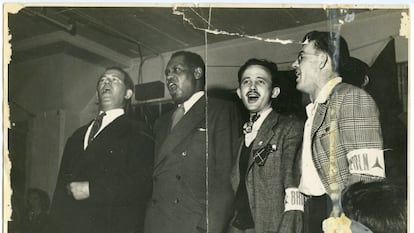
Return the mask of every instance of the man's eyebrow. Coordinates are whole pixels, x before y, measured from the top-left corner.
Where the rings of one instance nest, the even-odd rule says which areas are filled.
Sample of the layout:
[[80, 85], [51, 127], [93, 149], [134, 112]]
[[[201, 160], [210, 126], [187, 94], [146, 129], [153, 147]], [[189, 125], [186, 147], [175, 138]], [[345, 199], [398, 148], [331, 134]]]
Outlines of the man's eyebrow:
[[122, 75], [114, 74], [105, 74], [101, 75], [100, 79], [107, 78], [117, 78], [122, 80]]

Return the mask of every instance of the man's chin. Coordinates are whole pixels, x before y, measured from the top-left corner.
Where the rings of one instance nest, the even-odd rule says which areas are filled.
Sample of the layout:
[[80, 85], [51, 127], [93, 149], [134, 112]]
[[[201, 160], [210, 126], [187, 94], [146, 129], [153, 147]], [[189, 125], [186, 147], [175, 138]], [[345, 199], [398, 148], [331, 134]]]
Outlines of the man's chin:
[[296, 85], [296, 89], [303, 92], [304, 91], [303, 88], [302, 84], [298, 82]]
[[178, 104], [184, 102], [183, 98], [180, 96], [175, 95], [171, 95], [173, 101]]
[[260, 111], [258, 107], [256, 106], [248, 106], [245, 108], [247, 108], [249, 112], [259, 112]]
[[185, 95], [184, 97], [182, 94], [181, 94], [177, 92], [171, 93], [170, 91], [170, 96], [171, 96], [173, 101], [178, 104], [183, 102], [186, 101]]

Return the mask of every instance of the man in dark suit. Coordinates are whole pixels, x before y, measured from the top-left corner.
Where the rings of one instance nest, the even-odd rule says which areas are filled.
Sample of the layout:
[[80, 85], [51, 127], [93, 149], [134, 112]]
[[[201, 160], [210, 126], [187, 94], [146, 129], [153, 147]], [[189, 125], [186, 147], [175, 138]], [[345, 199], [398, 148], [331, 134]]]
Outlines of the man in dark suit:
[[53, 223], [52, 228], [52, 233], [123, 233], [142, 232], [146, 201], [150, 198], [153, 155], [153, 139], [143, 125], [128, 118], [124, 109], [130, 102], [133, 92], [133, 83], [128, 74], [120, 68], [113, 67], [105, 70], [97, 83], [97, 95], [99, 100], [100, 114], [93, 122], [80, 128], [68, 139], [62, 159], [50, 215]]
[[240, 67], [238, 74], [239, 87], [237, 93], [250, 115], [250, 120], [243, 126], [245, 135], [241, 143], [236, 162], [231, 177], [233, 188], [236, 195], [234, 216], [228, 233], [302, 233], [303, 197], [298, 190], [299, 178], [299, 165], [303, 128], [303, 123], [292, 115], [278, 113], [271, 108], [272, 99], [277, 98], [281, 91], [279, 78], [276, 64], [272, 62], [253, 58]]
[[167, 87], [172, 98], [177, 105], [177, 109], [166, 114], [157, 119], [154, 127], [156, 143], [153, 179], [153, 190], [152, 199], [149, 205], [145, 222], [145, 233], [188, 233], [203, 232], [222, 233], [230, 218], [233, 196], [230, 183], [230, 172], [239, 133], [238, 116], [238, 111], [231, 103], [213, 98], [207, 98], [204, 91], [205, 79], [205, 65], [200, 55], [185, 51], [179, 51], [172, 55], [165, 70]]
[[383, 143], [378, 109], [375, 102], [369, 94], [363, 90], [350, 84], [343, 83], [339, 74], [344, 73], [344, 69], [349, 58], [348, 46], [344, 38], [335, 32], [327, 32], [311, 31], [304, 36], [302, 48], [297, 59], [292, 65], [296, 72], [297, 89], [309, 95], [312, 102], [306, 108], [308, 118], [305, 124], [302, 157], [302, 174], [299, 189], [308, 197], [305, 206], [305, 232], [315, 233], [322, 232], [322, 221], [329, 216], [338, 217], [341, 212], [340, 197], [341, 191], [348, 186], [359, 181], [370, 181], [383, 179], [385, 175], [385, 168], [383, 152]]

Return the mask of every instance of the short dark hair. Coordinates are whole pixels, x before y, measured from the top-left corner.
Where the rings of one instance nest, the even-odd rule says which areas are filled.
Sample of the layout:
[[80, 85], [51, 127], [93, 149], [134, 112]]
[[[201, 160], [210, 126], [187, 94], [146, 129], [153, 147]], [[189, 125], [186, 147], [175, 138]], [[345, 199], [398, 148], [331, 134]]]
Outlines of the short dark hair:
[[123, 81], [126, 87], [126, 89], [130, 89], [130, 90], [134, 91], [134, 83], [131, 78], [129, 74], [124, 70], [121, 68], [117, 66], [113, 66], [105, 69], [105, 71], [112, 70], [116, 70], [123, 74], [124, 78], [124, 80]]
[[198, 67], [200, 67], [202, 70], [202, 75], [201, 80], [203, 83], [204, 85], [205, 81], [205, 69], [206, 69], [204, 61], [200, 55], [196, 53], [188, 51], [177, 51], [171, 55], [171, 59], [178, 56], [183, 56], [187, 65], [194, 69]]
[[333, 62], [333, 70], [339, 74], [342, 73], [343, 68], [347, 62], [349, 56], [349, 50], [348, 45], [344, 38], [338, 33], [334, 32], [315, 31], [311, 31], [306, 34], [301, 42], [310, 41], [308, 42], [314, 41], [315, 48], [316, 48], [328, 54]]
[[342, 198], [342, 204], [345, 215], [349, 218], [363, 224], [375, 233], [388, 233], [395, 232], [402, 233], [407, 231], [406, 195], [402, 188], [392, 183], [381, 181], [367, 183], [359, 182], [351, 185], [343, 191]]
[[27, 200], [28, 202], [28, 197], [33, 194], [38, 196], [39, 198], [42, 211], [43, 212], [47, 212], [49, 208], [50, 204], [50, 201], [49, 196], [46, 191], [43, 190], [38, 188], [29, 188], [27, 192]]
[[369, 69], [369, 66], [364, 62], [359, 59], [354, 57], [350, 57], [344, 67], [341, 74], [340, 75], [343, 79], [344, 82], [360, 87], [361, 87], [364, 82], [364, 81]]
[[280, 83], [277, 65], [273, 62], [265, 59], [262, 59], [252, 58], [247, 61], [239, 68], [238, 75], [238, 81], [240, 86], [242, 76], [245, 70], [250, 66], [254, 65], [258, 65], [262, 66], [267, 69], [270, 73], [272, 82], [272, 88], [276, 87], [280, 85]]

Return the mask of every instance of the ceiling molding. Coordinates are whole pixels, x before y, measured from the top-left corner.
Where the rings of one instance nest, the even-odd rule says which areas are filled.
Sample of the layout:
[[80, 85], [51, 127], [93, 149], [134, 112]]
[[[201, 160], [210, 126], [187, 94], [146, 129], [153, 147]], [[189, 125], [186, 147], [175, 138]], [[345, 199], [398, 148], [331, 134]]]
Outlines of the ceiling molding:
[[12, 50], [20, 52], [38, 47], [45, 46], [49, 44], [54, 44], [60, 42], [65, 42], [70, 44], [74, 46], [92, 53], [105, 58], [115, 63], [121, 64], [121, 65], [126, 67], [130, 67], [131, 63], [131, 58], [127, 56], [121, 54], [111, 49], [100, 44], [90, 40], [82, 36], [78, 35], [73, 36], [65, 32], [60, 31], [50, 33], [32, 37], [31, 38], [18, 41], [12, 43]]

